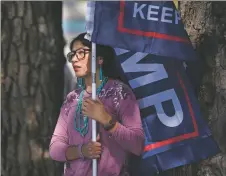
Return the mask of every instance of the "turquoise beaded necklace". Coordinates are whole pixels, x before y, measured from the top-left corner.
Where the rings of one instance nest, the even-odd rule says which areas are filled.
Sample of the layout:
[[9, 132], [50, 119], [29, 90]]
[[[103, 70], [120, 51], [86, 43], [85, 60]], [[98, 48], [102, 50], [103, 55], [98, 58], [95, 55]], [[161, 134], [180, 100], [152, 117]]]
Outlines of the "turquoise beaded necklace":
[[[76, 109], [74, 121], [74, 126], [75, 130], [79, 132], [83, 138], [88, 132], [88, 118], [87, 116], [83, 116], [82, 111], [82, 106], [83, 98], [85, 90], [84, 88], [80, 94], [77, 107]], [[100, 85], [97, 89], [96, 91], [97, 95], [97, 97], [100, 93], [105, 84], [107, 83], [108, 79], [109, 78], [105, 77], [104, 78]], [[76, 118], [78, 118], [78, 124], [77, 125]], [[83, 126], [81, 123], [83, 120]], [[77, 116], [78, 114], [78, 117]]]

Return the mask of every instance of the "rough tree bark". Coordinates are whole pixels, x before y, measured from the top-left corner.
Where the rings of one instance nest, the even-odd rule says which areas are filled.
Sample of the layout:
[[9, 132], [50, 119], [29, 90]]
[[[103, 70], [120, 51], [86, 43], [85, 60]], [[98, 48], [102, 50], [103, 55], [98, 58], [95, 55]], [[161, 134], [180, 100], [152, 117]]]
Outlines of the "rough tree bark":
[[195, 2], [181, 1], [180, 4], [181, 15], [187, 31], [195, 49], [196, 49], [201, 61], [203, 73], [199, 89], [197, 89], [203, 116], [208, 123], [214, 137], [222, 151], [222, 153], [199, 163], [177, 168], [169, 171], [169, 175], [176, 176], [226, 176], [226, 136], [225, 138], [226, 130], [226, 9], [226, 2]]
[[2, 175], [5, 176], [57, 176], [61, 173], [59, 165], [54, 162], [49, 158], [48, 149], [50, 138], [54, 129], [62, 101], [63, 91], [63, 69], [65, 60], [63, 54], [63, 48], [64, 44], [61, 25], [61, 20], [62, 2], [34, 2], [24, 1], [18, 2], [1, 2], [1, 32], [1, 62], [1, 83], [2, 87], [1, 91], [2, 95], [1, 99], [2, 103], [1, 119], [2, 129], [2, 150], [1, 161]]
[[204, 72], [199, 93], [199, 97], [202, 111], [212, 131], [214, 138], [223, 152], [219, 155], [201, 162], [197, 171], [197, 175], [202, 176], [208, 175], [225, 176], [226, 174], [226, 136], [225, 138], [226, 130], [226, 9], [226, 2], [183, 2], [181, 5], [181, 13], [187, 30], [203, 64], [204, 68]]

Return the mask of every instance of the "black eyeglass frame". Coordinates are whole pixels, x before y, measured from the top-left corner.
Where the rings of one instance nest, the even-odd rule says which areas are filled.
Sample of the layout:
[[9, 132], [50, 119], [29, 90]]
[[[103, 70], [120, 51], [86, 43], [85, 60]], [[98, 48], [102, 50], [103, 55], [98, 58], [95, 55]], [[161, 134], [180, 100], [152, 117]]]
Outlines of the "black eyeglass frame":
[[[70, 62], [72, 62], [73, 57], [76, 56], [76, 57], [79, 61], [84, 59], [86, 54], [89, 54], [87, 53], [91, 51], [91, 49], [81, 48], [78, 49], [74, 51], [72, 51], [67, 54], [67, 60]], [[83, 51], [83, 56], [81, 57], [80, 58], [77, 52], [77, 51]]]

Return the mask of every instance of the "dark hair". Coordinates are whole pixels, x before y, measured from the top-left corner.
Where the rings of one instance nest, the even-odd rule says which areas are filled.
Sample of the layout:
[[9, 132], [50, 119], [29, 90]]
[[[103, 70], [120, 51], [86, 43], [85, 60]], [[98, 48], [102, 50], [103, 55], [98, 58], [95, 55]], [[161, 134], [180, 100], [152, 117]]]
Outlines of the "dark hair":
[[[118, 72], [119, 67], [119, 63], [117, 63], [116, 59], [116, 55], [114, 50], [112, 47], [104, 45], [96, 44], [96, 56], [102, 56], [104, 61], [102, 66], [103, 74], [104, 76], [115, 79], [120, 79], [119, 76], [119, 70]], [[73, 48], [73, 46], [76, 41], [80, 41], [83, 45], [92, 49], [92, 43], [88, 40], [84, 38], [86, 34], [87, 33], [82, 33], [79, 35], [71, 41], [70, 46], [70, 50], [74, 49]]]

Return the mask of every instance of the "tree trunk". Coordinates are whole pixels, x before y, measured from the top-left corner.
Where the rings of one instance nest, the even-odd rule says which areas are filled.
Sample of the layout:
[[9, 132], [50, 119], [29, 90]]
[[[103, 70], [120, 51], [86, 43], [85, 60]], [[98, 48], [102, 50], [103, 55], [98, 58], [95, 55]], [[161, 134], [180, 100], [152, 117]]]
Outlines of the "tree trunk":
[[62, 2], [47, 2], [16, 1], [12, 2], [1, 2], [2, 7], [1, 10], [1, 47], [2, 51], [1, 54], [2, 64], [1, 75], [2, 95], [1, 99], [2, 103], [2, 116], [1, 120], [2, 126], [2, 144], [1, 167], [3, 176], [56, 176], [61, 175], [62, 171], [58, 165], [49, 158], [48, 150], [50, 139], [54, 129], [62, 101], [63, 93], [63, 69], [65, 61], [63, 54], [64, 41], [62, 35], [61, 20]]
[[[169, 175], [176, 176], [226, 176], [226, 100], [226, 9], [226, 2], [196, 2], [180, 1], [180, 7], [182, 18], [193, 45], [197, 52], [202, 63], [203, 73], [198, 92], [203, 117], [207, 122], [212, 131], [214, 138], [218, 144], [222, 151], [222, 153], [199, 163], [171, 170]], [[208, 147], [207, 145], [202, 147]]]

